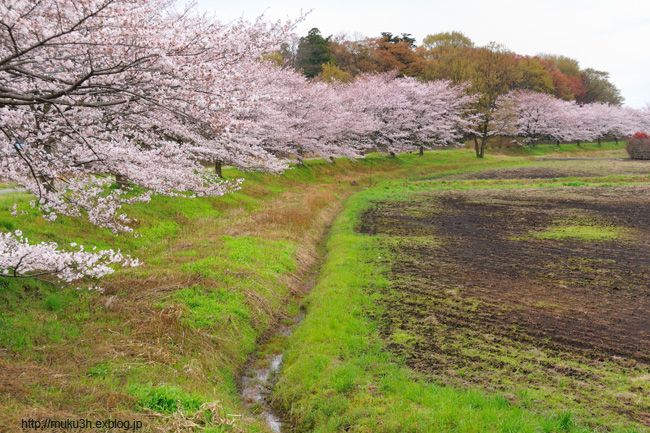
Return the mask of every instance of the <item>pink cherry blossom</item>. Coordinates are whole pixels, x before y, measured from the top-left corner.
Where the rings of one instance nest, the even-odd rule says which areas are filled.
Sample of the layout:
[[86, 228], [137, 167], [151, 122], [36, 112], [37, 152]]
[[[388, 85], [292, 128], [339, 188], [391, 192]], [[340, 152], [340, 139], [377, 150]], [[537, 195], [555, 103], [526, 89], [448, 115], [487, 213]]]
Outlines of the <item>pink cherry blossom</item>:
[[502, 135], [510, 135], [524, 138], [524, 142], [532, 142], [544, 139], [549, 139], [568, 142], [577, 141], [592, 141], [609, 137], [623, 137], [631, 135], [634, 131], [646, 129], [647, 115], [641, 110], [598, 103], [579, 105], [572, 101], [567, 101], [559, 99], [547, 94], [527, 91], [514, 91], [500, 98], [497, 103], [497, 109], [495, 115], [495, 129]]
[[[238, 187], [238, 181], [228, 182], [205, 171], [196, 148], [213, 149], [214, 154], [229, 154], [232, 164], [247, 166], [252, 152], [248, 149], [231, 149], [220, 140], [233, 121], [233, 114], [240, 101], [232, 97], [229, 85], [247, 86], [256, 61], [263, 54], [279, 46], [292, 24], [269, 24], [261, 20], [251, 23], [242, 21], [227, 25], [187, 10], [178, 11], [171, 0], [61, 0], [35, 3], [28, 0], [9, 0], [0, 6], [0, 114], [3, 120], [0, 126], [0, 168], [5, 176], [37, 195], [36, 203], [53, 219], [57, 213], [69, 215], [87, 214], [94, 222], [116, 230], [128, 229], [119, 210], [128, 195], [123, 193], [97, 194], [106, 187], [106, 176], [114, 176], [145, 188], [156, 194], [222, 195]], [[104, 211], [104, 216], [91, 218], [99, 207]]]
[[98, 279], [114, 272], [114, 266], [121, 266], [134, 267], [139, 266], [140, 262], [113, 250], [96, 250], [86, 251], [82, 245], [70, 244], [70, 251], [62, 251], [55, 242], [43, 242], [31, 245], [19, 230], [13, 233], [0, 233], [0, 276], [23, 277], [44, 277], [53, 276], [64, 282], [70, 283], [83, 279]]

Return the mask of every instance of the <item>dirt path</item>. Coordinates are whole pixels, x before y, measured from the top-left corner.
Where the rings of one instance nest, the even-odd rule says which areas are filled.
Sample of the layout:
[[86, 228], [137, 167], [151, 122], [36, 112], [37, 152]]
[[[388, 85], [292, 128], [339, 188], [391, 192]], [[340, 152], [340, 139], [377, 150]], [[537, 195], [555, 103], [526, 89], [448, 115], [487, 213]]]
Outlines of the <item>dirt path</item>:
[[0, 195], [4, 195], [14, 193], [19, 193], [26, 192], [26, 190], [22, 188], [1, 188], [0, 191]]

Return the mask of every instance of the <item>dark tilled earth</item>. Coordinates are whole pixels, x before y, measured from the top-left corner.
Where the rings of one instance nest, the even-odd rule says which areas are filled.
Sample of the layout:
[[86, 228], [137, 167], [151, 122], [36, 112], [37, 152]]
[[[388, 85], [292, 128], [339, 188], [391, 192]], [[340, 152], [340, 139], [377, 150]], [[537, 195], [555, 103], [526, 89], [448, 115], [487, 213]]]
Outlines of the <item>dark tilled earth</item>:
[[[520, 404], [573, 410], [592, 422], [629, 422], [650, 425], [650, 211], [649, 188], [565, 188], [560, 190], [456, 191], [417, 195], [408, 202], [381, 202], [363, 216], [360, 232], [385, 235], [394, 252], [391, 267], [392, 286], [382, 293], [382, 332], [391, 350], [404, 357], [408, 365], [438, 382], [498, 389]], [[625, 238], [611, 241], [541, 240], [530, 237], [531, 230], [543, 230], [559, 220], [568, 223], [594, 223], [627, 228]]]

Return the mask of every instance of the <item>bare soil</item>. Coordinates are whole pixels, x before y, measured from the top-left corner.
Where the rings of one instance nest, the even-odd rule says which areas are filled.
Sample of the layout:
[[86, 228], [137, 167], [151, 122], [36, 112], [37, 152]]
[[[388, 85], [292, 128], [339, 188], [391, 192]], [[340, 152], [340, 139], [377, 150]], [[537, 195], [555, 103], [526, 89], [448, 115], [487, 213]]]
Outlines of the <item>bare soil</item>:
[[[510, 400], [525, 405], [571, 410], [590, 422], [650, 425], [650, 204], [648, 187], [583, 188], [456, 191], [421, 194], [406, 202], [380, 202], [363, 216], [360, 232], [383, 235], [394, 254], [390, 264], [391, 287], [381, 291], [381, 329], [390, 349], [404, 358], [409, 366], [444, 384], [474, 386], [503, 391]], [[626, 227], [626, 237], [610, 241], [542, 240], [530, 237], [531, 230], [544, 230], [558, 221]], [[557, 170], [536, 169], [526, 175], [540, 177], [557, 177]], [[505, 178], [511, 178], [512, 170], [500, 173]]]

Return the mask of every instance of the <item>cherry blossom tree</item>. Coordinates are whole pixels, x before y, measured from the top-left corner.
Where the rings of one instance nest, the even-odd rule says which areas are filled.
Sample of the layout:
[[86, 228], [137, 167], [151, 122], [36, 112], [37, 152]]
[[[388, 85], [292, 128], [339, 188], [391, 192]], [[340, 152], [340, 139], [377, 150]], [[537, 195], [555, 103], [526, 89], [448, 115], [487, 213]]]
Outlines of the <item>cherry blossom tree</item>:
[[558, 136], [558, 129], [562, 116], [558, 99], [548, 94], [526, 91], [515, 91], [501, 97], [497, 102], [498, 108], [495, 115], [496, 120], [494, 124], [499, 126], [500, 132], [514, 136], [523, 137], [525, 144], [544, 138]]
[[582, 106], [583, 116], [587, 121], [596, 139], [600, 144], [601, 139], [608, 138], [618, 138], [632, 135], [633, 133], [643, 127], [641, 110], [634, 109], [629, 107], [623, 107], [601, 103], [591, 103]]
[[446, 81], [422, 82], [412, 78], [397, 78], [392, 74], [362, 76], [348, 85], [348, 94], [346, 99], [356, 105], [356, 109], [373, 124], [365, 145], [378, 150], [396, 153], [413, 150], [416, 146], [421, 148], [454, 144], [458, 141], [468, 126], [467, 110], [474, 97], [467, 95], [463, 86], [455, 86]]
[[268, 169], [283, 170], [288, 166], [289, 160], [308, 156], [318, 156], [339, 155], [329, 147], [332, 139], [343, 125], [335, 121], [332, 116], [337, 110], [335, 94], [330, 86], [323, 83], [312, 82], [293, 70], [279, 68], [271, 64], [258, 64], [255, 69], [258, 75], [251, 83], [256, 83], [237, 90], [237, 95], [245, 102], [234, 111], [234, 123], [226, 132], [224, 139], [229, 145], [256, 151], [262, 164], [252, 162], [246, 167], [238, 165], [243, 168], [258, 168], [264, 164]]
[[[220, 83], [238, 81], [245, 87], [247, 75], [232, 78], [241, 70], [251, 69], [253, 60], [279, 45], [292, 24], [268, 24], [262, 20], [224, 25], [208, 17], [196, 15], [190, 10], [176, 10], [172, 0], [60, 0], [45, 2], [26, 0], [6, 0], [0, 5], [0, 170], [4, 177], [23, 186], [35, 195], [35, 202], [50, 220], [61, 214], [88, 217], [91, 222], [117, 231], [128, 230], [128, 217], [119, 210], [124, 203], [148, 200], [151, 194], [220, 195], [238, 187], [239, 181], [226, 181], [204, 170], [196, 148], [209, 149], [232, 122], [230, 117], [238, 103]], [[88, 252], [81, 248], [65, 252], [52, 243], [31, 245], [19, 235], [2, 234], [0, 274], [7, 276], [55, 274], [66, 281], [86, 276], [97, 277], [107, 274], [111, 265], [129, 265], [135, 263], [112, 251]], [[240, 152], [222, 146], [219, 151], [245, 166], [252, 152]], [[123, 185], [134, 184], [145, 189], [143, 194], [128, 188], [111, 189], [113, 178]]]
[[310, 81], [293, 71], [281, 69], [268, 65], [257, 64], [258, 78], [249, 82], [253, 84], [233, 91], [241, 101], [250, 101], [238, 107], [233, 125], [224, 135], [224, 141], [235, 147], [255, 150], [261, 159], [275, 160], [277, 169], [284, 169], [287, 159], [311, 156], [338, 156], [355, 157], [376, 150], [396, 153], [427, 147], [455, 144], [470, 123], [465, 114], [473, 98], [467, 95], [464, 88], [444, 81], [423, 83], [409, 78], [397, 78], [392, 74], [362, 76], [350, 83], [324, 82]]
[[634, 109], [599, 103], [579, 105], [574, 102], [559, 99], [547, 94], [527, 91], [515, 91], [501, 97], [497, 103], [498, 107], [495, 117], [499, 120], [492, 123], [498, 126], [500, 134], [522, 137], [526, 143], [530, 143], [545, 139], [568, 142], [592, 141], [610, 137], [616, 138], [629, 135], [640, 128], [643, 124], [641, 111]]
[[64, 282], [70, 283], [83, 279], [98, 279], [114, 272], [114, 266], [120, 266], [135, 267], [140, 265], [138, 261], [113, 250], [96, 250], [86, 251], [84, 247], [73, 243], [69, 246], [74, 250], [68, 251], [60, 250], [57, 244], [52, 242], [43, 242], [31, 245], [19, 230], [12, 233], [0, 233], [0, 276], [9, 277], [55, 277]]
[[[223, 78], [237, 75], [240, 63], [251, 69], [251, 61], [279, 44], [289, 25], [269, 25], [261, 20], [224, 25], [188, 10], [176, 11], [171, 0], [58, 0], [54, 2], [34, 2], [27, 0], [10, 0], [0, 5], [0, 112], [2, 116], [0, 150], [0, 164], [9, 179], [24, 186], [37, 196], [36, 202], [51, 219], [58, 213], [73, 215], [87, 214], [94, 223], [116, 230], [127, 229], [125, 216], [119, 212], [120, 204], [135, 197], [118, 190], [106, 192], [106, 175], [114, 175], [120, 183], [131, 182], [158, 194], [221, 195], [238, 186], [237, 182], [227, 182], [204, 171], [195, 149], [210, 149], [230, 123], [230, 115], [238, 102], [230, 97]], [[224, 146], [215, 154], [238, 153]], [[251, 152], [239, 152], [243, 165]], [[245, 86], [247, 74], [236, 78]]]

